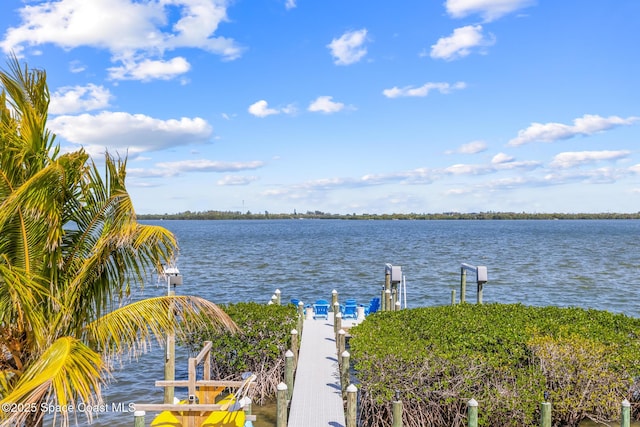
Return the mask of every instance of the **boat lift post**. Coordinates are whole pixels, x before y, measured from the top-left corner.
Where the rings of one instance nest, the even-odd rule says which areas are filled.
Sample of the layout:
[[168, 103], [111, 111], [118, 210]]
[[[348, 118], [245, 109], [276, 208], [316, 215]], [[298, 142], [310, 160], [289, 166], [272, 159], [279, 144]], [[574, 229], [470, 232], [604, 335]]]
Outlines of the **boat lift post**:
[[483, 286], [488, 280], [487, 266], [473, 266], [469, 264], [463, 263], [461, 265], [460, 298], [460, 302], [462, 303], [466, 302], [466, 281], [467, 271], [471, 271], [476, 273], [477, 289], [477, 303], [482, 305], [482, 298]]
[[[170, 381], [175, 380], [175, 333], [171, 332], [167, 334], [164, 373], [164, 377], [166, 381]], [[163, 270], [161, 274], [161, 278], [166, 279], [167, 285], [167, 297], [175, 296], [175, 287], [178, 285], [182, 285], [183, 281], [182, 276], [177, 267], [171, 267], [163, 266]], [[173, 403], [174, 397], [174, 387], [166, 387], [164, 390], [164, 403], [168, 404]], [[170, 305], [168, 316], [174, 316], [174, 305], [172, 302]]]

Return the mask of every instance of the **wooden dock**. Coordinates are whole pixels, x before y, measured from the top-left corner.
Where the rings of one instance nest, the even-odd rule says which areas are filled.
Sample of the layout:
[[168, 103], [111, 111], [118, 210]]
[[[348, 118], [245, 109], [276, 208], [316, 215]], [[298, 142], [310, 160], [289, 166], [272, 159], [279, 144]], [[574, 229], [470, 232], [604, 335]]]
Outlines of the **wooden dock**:
[[332, 314], [330, 312], [329, 319], [305, 319], [304, 323], [298, 362], [288, 420], [288, 427], [345, 427], [345, 417], [341, 389]]

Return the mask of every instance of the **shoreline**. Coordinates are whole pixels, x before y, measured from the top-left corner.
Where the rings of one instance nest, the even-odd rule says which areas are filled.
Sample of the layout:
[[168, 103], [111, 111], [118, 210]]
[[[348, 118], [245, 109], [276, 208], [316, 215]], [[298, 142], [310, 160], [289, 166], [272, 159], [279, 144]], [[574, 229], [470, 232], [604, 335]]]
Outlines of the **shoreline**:
[[442, 220], [446, 221], [457, 220], [623, 220], [640, 219], [640, 211], [636, 213], [531, 213], [497, 212], [461, 213], [453, 212], [449, 213], [395, 214], [334, 214], [321, 212], [293, 213], [286, 213], [272, 214], [267, 212], [263, 213], [220, 211], [213, 211], [195, 212], [188, 211], [174, 214], [138, 214], [136, 219], [143, 220], [275, 220], [308, 219], [355, 220]]

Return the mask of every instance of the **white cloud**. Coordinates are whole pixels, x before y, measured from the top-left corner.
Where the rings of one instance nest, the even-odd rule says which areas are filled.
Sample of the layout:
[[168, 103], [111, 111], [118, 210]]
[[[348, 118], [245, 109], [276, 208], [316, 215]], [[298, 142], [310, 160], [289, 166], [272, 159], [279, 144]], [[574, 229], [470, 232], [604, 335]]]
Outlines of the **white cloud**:
[[102, 86], [98, 86], [93, 84], [89, 84], [85, 86], [74, 86], [62, 87], [55, 91], [51, 96], [49, 110], [49, 114], [66, 114], [103, 109], [109, 106], [110, 99], [112, 98], [110, 91]]
[[454, 164], [444, 169], [443, 171], [445, 174], [456, 175], [476, 175], [489, 173], [493, 171], [493, 169], [487, 165], [473, 164]]
[[485, 47], [493, 45], [495, 42], [494, 36], [486, 37], [482, 34], [483, 29], [481, 25], [471, 25], [455, 29], [452, 36], [440, 38], [435, 44], [431, 46], [431, 51], [430, 56], [437, 59], [452, 60], [461, 58], [470, 54], [472, 49], [478, 47]]
[[487, 145], [484, 141], [478, 140], [476, 141], [472, 141], [468, 143], [464, 144], [453, 150], [446, 150], [444, 153], [449, 155], [454, 154], [476, 154], [487, 150]]
[[[290, 104], [278, 109], [274, 108], [269, 108], [267, 100], [259, 100], [253, 104], [248, 107], [248, 112], [253, 115], [261, 118], [266, 117], [270, 115], [275, 115], [283, 113], [289, 115], [293, 115], [297, 113], [297, 109], [294, 104]], [[229, 119], [228, 115], [224, 118]]]
[[456, 151], [457, 153], [464, 154], [476, 154], [487, 150], [487, 144], [483, 141], [473, 141], [466, 144], [461, 145]]
[[592, 151], [570, 152], [564, 152], [556, 155], [550, 165], [552, 167], [565, 169], [585, 164], [598, 162], [601, 161], [610, 161], [619, 160], [628, 157], [632, 152], [625, 150], [612, 151], [604, 150], [602, 151]]
[[533, 0], [446, 0], [445, 6], [449, 15], [455, 18], [462, 18], [472, 14], [478, 14], [482, 16], [485, 21], [492, 21], [512, 12], [530, 6], [536, 2]]
[[59, 116], [49, 121], [49, 128], [58, 135], [70, 142], [84, 146], [90, 154], [98, 154], [107, 149], [122, 153], [138, 154], [144, 152], [161, 150], [170, 147], [206, 142], [210, 139], [213, 131], [210, 125], [201, 117], [164, 120], [158, 119], [141, 114], [131, 114], [124, 112], [102, 112], [96, 115], [84, 114], [75, 116], [67, 115]]
[[280, 110], [269, 108], [266, 100], [260, 100], [249, 106], [248, 111], [252, 115], [263, 118], [271, 115], [280, 114]]
[[204, 159], [198, 159], [196, 160], [185, 160], [170, 162], [160, 162], [155, 164], [157, 173], [163, 176], [173, 176], [184, 173], [197, 172], [212, 172], [216, 173], [223, 172], [237, 172], [245, 170], [254, 170], [264, 166], [264, 162], [260, 161], [242, 162], [229, 162], [215, 161]]
[[334, 59], [334, 63], [338, 65], [347, 65], [355, 63], [361, 60], [367, 54], [367, 49], [363, 46], [367, 39], [367, 30], [365, 29], [355, 31], [347, 32], [337, 39], [333, 39], [331, 43], [327, 47], [329, 48]]
[[288, 10], [292, 9], [297, 7], [296, 0], [286, 0], [285, 4], [285, 8]]
[[345, 106], [343, 103], [337, 102], [332, 101], [333, 97], [331, 96], [319, 96], [317, 99], [311, 102], [308, 108], [308, 111], [313, 112], [320, 112], [328, 114], [339, 112], [345, 108]]
[[629, 168], [630, 171], [637, 174], [640, 174], [640, 164], [637, 164]]
[[547, 142], [554, 142], [558, 140], [567, 139], [580, 135], [586, 136], [616, 127], [626, 125], [630, 125], [640, 120], [640, 117], [629, 117], [625, 119], [615, 116], [611, 116], [606, 118], [596, 115], [585, 114], [583, 117], [575, 119], [572, 125], [551, 122], [543, 124], [534, 122], [528, 128], [519, 131], [517, 137], [509, 141], [508, 146], [517, 146], [536, 141]]
[[254, 176], [228, 175], [217, 181], [217, 184], [221, 186], [234, 186], [247, 185], [258, 180], [258, 177]]
[[498, 153], [492, 158], [491, 163], [494, 164], [501, 164], [509, 162], [511, 162], [515, 159], [513, 157], [508, 155], [504, 153]]
[[182, 57], [175, 57], [168, 61], [162, 60], [156, 60], [144, 59], [140, 61], [128, 60], [122, 60], [123, 65], [118, 67], [112, 67], [108, 69], [110, 78], [114, 80], [133, 80], [148, 81], [156, 79], [169, 80], [184, 73], [188, 72], [191, 67], [188, 61]]
[[[179, 48], [197, 48], [220, 55], [226, 60], [232, 60], [241, 56], [242, 50], [234, 40], [214, 35], [220, 23], [226, 21], [227, 0], [203, 1], [199, 0], [149, 1], [142, 2], [133, 0], [59, 0], [26, 5], [19, 11], [22, 21], [20, 25], [8, 29], [0, 46], [6, 52], [15, 52], [19, 54], [27, 47], [45, 44], [54, 44], [66, 50], [86, 46], [108, 50], [112, 55], [112, 61], [125, 63], [122, 72], [115, 72], [115, 76], [125, 75], [135, 79], [135, 73], [123, 72], [146, 67], [145, 61], [151, 59], [159, 65], [166, 62], [162, 59], [164, 51]], [[164, 78], [175, 73], [181, 68], [175, 60], [167, 61], [173, 71], [169, 73], [159, 73]], [[168, 26], [170, 16], [181, 16], [172, 26]], [[154, 73], [142, 72], [142, 77], [151, 78]], [[132, 63], [142, 63], [139, 67]]]
[[78, 73], [82, 72], [86, 70], [86, 66], [80, 61], [76, 60], [70, 62], [69, 67], [70, 72], [74, 73]]
[[395, 87], [383, 90], [383, 95], [389, 98], [408, 97], [427, 97], [430, 91], [436, 90], [442, 94], [448, 94], [455, 90], [460, 90], [466, 88], [466, 83], [462, 82], [457, 82], [453, 84], [442, 82], [429, 82], [419, 87], [406, 86], [402, 88]]

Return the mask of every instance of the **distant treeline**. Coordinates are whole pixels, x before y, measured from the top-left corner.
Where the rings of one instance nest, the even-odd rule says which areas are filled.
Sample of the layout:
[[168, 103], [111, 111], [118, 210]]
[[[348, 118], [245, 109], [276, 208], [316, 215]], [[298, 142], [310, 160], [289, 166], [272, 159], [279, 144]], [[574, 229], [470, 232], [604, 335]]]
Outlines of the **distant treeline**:
[[270, 213], [266, 211], [262, 213], [253, 213], [249, 211], [244, 213], [237, 211], [212, 211], [193, 212], [189, 211], [172, 214], [145, 214], [136, 216], [142, 220], [241, 220], [254, 219], [258, 220], [271, 219], [275, 220], [282, 219], [331, 219], [354, 220], [557, 220], [594, 219], [640, 219], [640, 212], [634, 213], [539, 213], [491, 212], [469, 213], [447, 212], [443, 213], [377, 214], [334, 214], [317, 211], [308, 211], [304, 213]]

